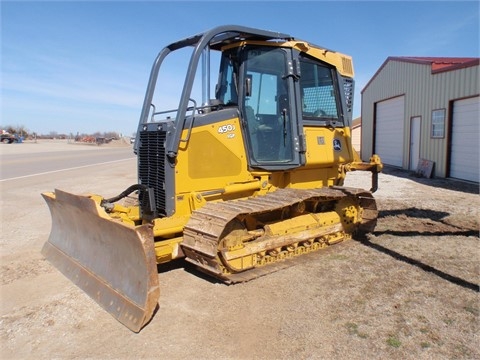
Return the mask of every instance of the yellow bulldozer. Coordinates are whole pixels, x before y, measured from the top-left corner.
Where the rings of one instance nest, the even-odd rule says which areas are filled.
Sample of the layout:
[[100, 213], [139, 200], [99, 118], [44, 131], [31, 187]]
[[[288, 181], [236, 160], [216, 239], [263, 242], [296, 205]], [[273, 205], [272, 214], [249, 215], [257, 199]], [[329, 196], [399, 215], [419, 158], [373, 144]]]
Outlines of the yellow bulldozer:
[[[133, 148], [138, 160], [138, 182], [112, 199], [96, 195], [75, 195], [59, 190], [42, 194], [53, 216], [51, 233], [41, 252], [49, 261], [118, 320], [134, 332], [138, 332], [152, 317], [160, 296], [157, 265], [181, 258], [192, 263], [200, 270], [225, 283], [244, 282], [291, 265], [301, 256], [374, 229], [378, 213], [372, 193], [376, 190], [382, 163], [376, 154], [364, 163], [352, 147], [351, 136], [352, 105], [354, 92], [352, 57], [295, 38], [287, 34], [239, 26], [221, 26], [167, 45], [158, 55], [151, 71]], [[176, 86], [161, 81], [163, 61], [177, 51], [187, 52], [190, 57], [178, 106], [168, 109], [169, 89]], [[346, 172], [357, 170], [371, 171], [373, 188], [367, 190], [343, 187]], [[132, 205], [125, 204], [124, 197], [137, 199]], [[209, 86], [214, 77], [218, 78], [214, 87]]]

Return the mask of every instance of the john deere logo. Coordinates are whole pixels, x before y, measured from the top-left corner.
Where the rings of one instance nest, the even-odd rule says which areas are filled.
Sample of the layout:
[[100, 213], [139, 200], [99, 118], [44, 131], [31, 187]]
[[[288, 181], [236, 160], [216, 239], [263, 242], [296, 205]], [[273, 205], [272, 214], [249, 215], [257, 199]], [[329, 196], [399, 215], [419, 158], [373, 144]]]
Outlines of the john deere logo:
[[333, 141], [333, 147], [334, 151], [341, 151], [342, 147], [341, 142], [340, 140], [335, 138]]

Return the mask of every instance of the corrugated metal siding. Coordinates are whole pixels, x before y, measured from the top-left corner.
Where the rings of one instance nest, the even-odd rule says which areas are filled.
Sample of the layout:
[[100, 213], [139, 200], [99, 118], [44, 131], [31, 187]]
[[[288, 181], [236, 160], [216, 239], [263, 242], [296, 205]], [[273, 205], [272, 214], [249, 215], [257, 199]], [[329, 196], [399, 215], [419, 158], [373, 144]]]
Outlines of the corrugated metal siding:
[[[374, 109], [377, 102], [405, 94], [404, 133], [405, 144], [403, 150], [403, 169], [408, 169], [409, 149], [409, 139], [410, 119], [419, 115], [422, 119], [420, 157], [430, 160], [435, 162], [435, 176], [446, 177], [447, 149], [447, 132], [449, 128], [451, 102], [456, 99], [477, 95], [480, 93], [479, 84], [479, 65], [435, 74], [431, 74], [431, 65], [418, 64], [394, 60], [390, 60], [379, 72], [373, 80], [362, 92], [361, 106], [362, 128], [362, 157], [365, 161], [372, 155], [373, 143]], [[446, 109], [445, 139], [431, 139], [431, 112], [435, 109]]]

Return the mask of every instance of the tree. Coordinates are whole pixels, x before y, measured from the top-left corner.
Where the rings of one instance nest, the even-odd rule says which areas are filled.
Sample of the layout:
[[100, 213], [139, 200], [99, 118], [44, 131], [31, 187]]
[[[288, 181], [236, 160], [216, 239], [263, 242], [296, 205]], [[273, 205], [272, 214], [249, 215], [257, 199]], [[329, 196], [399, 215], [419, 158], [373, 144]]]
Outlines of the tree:
[[23, 125], [11, 126], [13, 125], [7, 125], [5, 126], [0, 126], [0, 128], [11, 134], [20, 136], [25, 137], [27, 137], [29, 134], [30, 133], [28, 129]]

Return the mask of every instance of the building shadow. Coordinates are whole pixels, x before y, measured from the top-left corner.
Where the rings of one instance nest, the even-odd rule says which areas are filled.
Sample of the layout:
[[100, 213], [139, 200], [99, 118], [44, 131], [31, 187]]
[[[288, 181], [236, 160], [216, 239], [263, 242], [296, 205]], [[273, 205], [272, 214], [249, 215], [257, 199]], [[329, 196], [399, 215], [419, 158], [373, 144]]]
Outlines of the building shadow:
[[414, 172], [387, 165], [385, 165], [382, 171], [382, 173], [393, 176], [408, 179], [427, 186], [432, 186], [437, 188], [441, 188], [449, 190], [459, 191], [472, 194], [480, 194], [480, 188], [478, 183], [476, 183], [450, 178], [428, 178], [422, 177], [418, 175]]
[[397, 236], [475, 236], [479, 236], [479, 228], [459, 228], [452, 224], [445, 222], [444, 218], [451, 214], [447, 212], [428, 209], [421, 209], [414, 207], [404, 209], [379, 210], [378, 219], [382, 218], [403, 216], [403, 217], [427, 220], [445, 225], [450, 230], [441, 229], [437, 231], [433, 230], [425, 231], [421, 231], [417, 229], [413, 230], [406, 228], [399, 230], [395, 230], [389, 229], [380, 231], [374, 230], [373, 235], [378, 236], [386, 234]]

